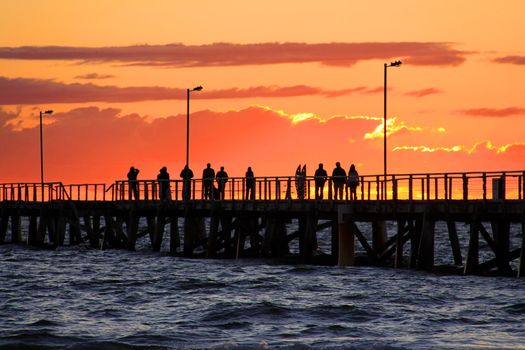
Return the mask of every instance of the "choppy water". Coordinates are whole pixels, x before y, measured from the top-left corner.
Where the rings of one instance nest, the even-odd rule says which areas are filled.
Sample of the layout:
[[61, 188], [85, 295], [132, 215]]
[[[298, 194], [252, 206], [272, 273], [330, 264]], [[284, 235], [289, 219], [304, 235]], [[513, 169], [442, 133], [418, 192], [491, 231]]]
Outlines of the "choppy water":
[[[525, 348], [525, 280], [512, 278], [461, 276], [441, 276], [415, 271], [365, 267], [349, 267], [345, 268], [299, 265], [292, 266], [265, 260], [191, 260], [150, 252], [145, 241], [137, 252], [117, 250], [97, 250], [80, 247], [65, 247], [55, 251], [30, 249], [24, 246], [0, 245], [0, 349], [265, 349], [504, 349]], [[437, 239], [437, 260], [448, 260], [450, 254], [440, 247], [447, 244]], [[325, 246], [330, 237], [320, 234], [321, 247]]]

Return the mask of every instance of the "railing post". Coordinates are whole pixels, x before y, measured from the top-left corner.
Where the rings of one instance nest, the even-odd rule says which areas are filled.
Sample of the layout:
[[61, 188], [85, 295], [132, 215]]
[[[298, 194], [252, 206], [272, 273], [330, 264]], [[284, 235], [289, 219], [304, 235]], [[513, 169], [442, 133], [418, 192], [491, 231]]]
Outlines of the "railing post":
[[380, 177], [378, 176], [376, 176], [376, 200], [378, 200], [383, 197], [381, 196], [380, 198]]
[[426, 177], [426, 184], [427, 200], [430, 200], [430, 181], [431, 183], [430, 178], [430, 174], [427, 174]]
[[451, 201], [453, 198], [453, 177], [451, 177], [447, 180], [449, 180], [449, 195]]
[[445, 174], [444, 176], [444, 180], [445, 200], [448, 200], [448, 174]]
[[423, 178], [419, 179], [421, 180], [421, 199], [424, 200], [425, 198], [425, 179]]
[[435, 200], [438, 200], [439, 193], [438, 190], [438, 178], [436, 177], [434, 178], [435, 196]]
[[466, 173], [464, 173], [462, 174], [463, 184], [463, 200], [468, 200], [468, 178]]
[[[361, 176], [360, 182], [361, 192], [361, 200], [364, 200], [364, 176]], [[348, 195], [348, 187], [347, 189], [347, 197]]]
[[277, 177], [276, 180], [276, 186], [275, 190], [276, 196], [276, 200], [280, 200], [281, 198], [281, 196], [280, 181]]
[[149, 199], [149, 187], [147, 182], [144, 182], [144, 198], [147, 202]]
[[523, 193], [522, 198], [523, 199], [525, 200], [525, 170], [522, 174], [521, 181], [522, 179], [522, 189]]
[[412, 201], [413, 199], [413, 175], [409, 175], [409, 200]]
[[333, 199], [332, 195], [333, 197], [332, 184], [332, 178], [329, 178], [328, 181], [328, 200], [332, 200]]
[[267, 183], [267, 179], [265, 176], [264, 181], [264, 200], [267, 200], [268, 199], [267, 194], [268, 194], [267, 191], [268, 184]]
[[371, 181], [367, 181], [367, 199], [370, 200], [371, 200]]
[[393, 174], [392, 179], [392, 192], [393, 190], [392, 196], [394, 201], [397, 201], [398, 199], [398, 180], [394, 178], [396, 177]]

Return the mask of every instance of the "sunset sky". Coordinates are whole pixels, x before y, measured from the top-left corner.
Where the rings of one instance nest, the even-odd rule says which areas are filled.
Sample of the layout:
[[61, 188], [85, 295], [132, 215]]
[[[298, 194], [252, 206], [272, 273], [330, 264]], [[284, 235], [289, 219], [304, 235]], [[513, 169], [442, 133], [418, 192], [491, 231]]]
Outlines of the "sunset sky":
[[202, 84], [204, 91], [191, 93], [191, 127], [190, 166], [199, 178], [207, 161], [217, 170], [222, 164], [231, 176], [242, 176], [249, 165], [256, 175], [290, 175], [299, 164], [307, 164], [310, 176], [321, 161], [330, 172], [339, 160], [346, 170], [354, 162], [362, 175], [383, 172], [383, 64], [401, 59], [402, 67], [388, 69], [388, 173], [402, 173], [525, 169], [525, 2], [518, 0], [495, 1], [476, 0], [404, 1], [298, 0], [258, 1], [224, 0], [176, 1], [106, 0], [75, 1], [63, 0], [19, 0], [0, 2], [0, 182], [40, 181], [38, 118], [41, 110], [54, 109], [54, 115], [44, 117], [45, 180], [69, 183], [94, 182], [108, 183], [124, 178], [131, 164], [141, 169], [139, 179], [154, 179], [162, 166], [167, 166], [172, 178], [177, 178], [185, 162], [186, 124], [186, 90]]

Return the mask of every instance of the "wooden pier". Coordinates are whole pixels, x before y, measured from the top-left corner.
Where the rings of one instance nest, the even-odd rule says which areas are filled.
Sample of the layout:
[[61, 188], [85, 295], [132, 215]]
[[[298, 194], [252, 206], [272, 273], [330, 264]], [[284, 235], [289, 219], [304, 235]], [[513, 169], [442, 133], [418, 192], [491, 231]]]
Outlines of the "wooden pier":
[[[191, 180], [190, 197], [182, 197], [183, 181], [169, 181], [169, 198], [160, 200], [159, 181], [138, 181], [131, 186], [128, 181], [117, 181], [109, 186], [102, 184], [22, 183], [0, 184], [0, 244], [17, 243], [37, 247], [53, 247], [84, 243], [98, 249], [120, 248], [134, 250], [140, 238], [146, 236], [153, 251], [160, 251], [162, 242], [169, 241], [169, 252], [187, 257], [220, 258], [270, 257], [305, 263], [315, 263], [344, 266], [353, 265], [370, 265], [438, 271], [435, 261], [436, 222], [446, 223], [452, 264], [446, 269], [451, 272], [467, 274], [493, 274], [522, 277], [525, 273], [525, 195], [525, 171], [410, 174], [390, 175], [386, 181], [380, 176], [361, 176], [357, 200], [348, 201], [348, 188], [343, 199], [333, 200], [331, 178], [325, 184], [324, 199], [314, 198], [314, 179], [310, 177], [298, 179], [291, 177], [264, 177], [255, 179], [255, 197], [246, 198], [246, 178], [229, 178], [223, 200], [203, 199], [203, 184], [201, 179]], [[462, 256], [456, 226], [459, 222], [469, 226], [467, 254]], [[317, 236], [319, 231], [327, 229], [331, 232], [330, 251], [319, 254]], [[521, 227], [520, 247], [511, 247], [511, 227]], [[490, 259], [480, 260], [480, 250], [484, 245], [490, 249]], [[298, 254], [289, 254], [292, 241], [298, 246]], [[368, 225], [371, 237], [359, 229]], [[363, 254], [356, 254], [358, 243]], [[304, 191], [297, 191], [297, 186], [303, 186]], [[138, 196], [132, 196], [134, 186]], [[169, 233], [169, 240], [163, 238]]]

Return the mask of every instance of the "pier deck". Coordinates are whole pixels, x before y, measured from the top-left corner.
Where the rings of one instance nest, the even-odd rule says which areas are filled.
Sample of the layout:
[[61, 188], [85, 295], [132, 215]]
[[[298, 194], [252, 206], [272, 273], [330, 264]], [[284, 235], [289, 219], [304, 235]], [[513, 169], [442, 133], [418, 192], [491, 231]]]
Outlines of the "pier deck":
[[[222, 258], [263, 257], [289, 257], [289, 242], [298, 240], [299, 252], [295, 260], [306, 263], [317, 261], [317, 231], [329, 229], [331, 233], [331, 249], [322, 262], [341, 266], [361, 263], [378, 266], [406, 267], [434, 271], [435, 222], [446, 222], [454, 268], [465, 274], [493, 274], [522, 276], [525, 272], [524, 243], [525, 217], [524, 172], [514, 172], [392, 175], [385, 183], [379, 176], [362, 177], [357, 200], [334, 199], [331, 180], [325, 186], [325, 199], [313, 199], [313, 178], [299, 179], [306, 190], [303, 198], [298, 198], [297, 179], [289, 177], [267, 177], [255, 179], [255, 197], [245, 199], [246, 181], [242, 178], [229, 179], [224, 200], [202, 199], [202, 180], [191, 180], [190, 196], [183, 199], [183, 181], [170, 181], [170, 198], [159, 200], [158, 181], [136, 181], [138, 199], [130, 199], [132, 189], [128, 181], [116, 181], [113, 185], [95, 184], [66, 185], [59, 183], [38, 184], [34, 183], [0, 184], [0, 243], [22, 243], [33, 246], [75, 245], [87, 241], [94, 248], [121, 248], [134, 250], [138, 237], [149, 236], [152, 250], [159, 251], [166, 231], [170, 234], [170, 253], [192, 257]], [[462, 257], [456, 226], [457, 222], [469, 224], [467, 256]], [[510, 226], [521, 225], [521, 248], [510, 250]], [[481, 237], [493, 254], [492, 260], [480, 261]], [[368, 223], [371, 228], [371, 239], [367, 239], [356, 223]], [[356, 260], [356, 240], [366, 253], [365, 259]], [[386, 221], [395, 223], [395, 232], [388, 232]], [[410, 256], [403, 256], [403, 246], [410, 244]], [[21, 219], [28, 220], [27, 232], [22, 232]], [[293, 220], [297, 223], [293, 232], [288, 224]], [[517, 259], [517, 269], [511, 268], [511, 262]], [[182, 222], [183, 234], [179, 233], [179, 218]]]

